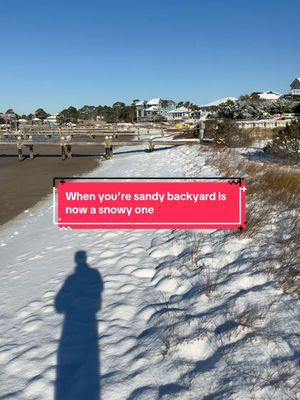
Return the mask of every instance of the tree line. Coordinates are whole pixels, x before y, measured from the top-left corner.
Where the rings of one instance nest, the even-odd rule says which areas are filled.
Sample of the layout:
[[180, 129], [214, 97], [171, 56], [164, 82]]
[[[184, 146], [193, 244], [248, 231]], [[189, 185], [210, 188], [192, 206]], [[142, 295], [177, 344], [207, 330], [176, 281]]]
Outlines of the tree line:
[[[300, 102], [282, 99], [274, 101], [269, 101], [261, 99], [255, 94], [251, 95], [244, 95], [234, 102], [230, 100], [210, 110], [211, 118], [242, 119], [258, 119], [269, 118], [276, 114], [289, 113], [300, 113]], [[104, 105], [93, 106], [91, 105], [85, 105], [78, 109], [73, 106], [63, 109], [57, 116], [57, 122], [61, 124], [100, 119], [108, 123], [115, 123], [122, 122], [131, 123], [136, 121], [136, 116], [135, 103], [140, 100], [135, 99], [131, 104], [127, 105], [123, 102], [117, 101], [112, 106]], [[50, 114], [42, 108], [38, 108], [34, 113], [19, 115], [15, 113], [12, 109], [7, 110], [5, 114], [0, 115], [0, 123], [3, 122], [18, 119], [25, 119], [31, 122], [34, 118], [38, 118], [44, 122]], [[187, 108], [191, 111], [199, 110], [198, 106], [189, 101], [179, 101], [176, 106], [177, 108], [182, 106]], [[162, 100], [162, 108], [167, 100]], [[157, 115], [162, 118], [164, 117]]]
[[108, 123], [127, 122], [136, 122], [135, 104], [127, 105], [122, 102], [117, 102], [110, 106], [105, 105], [103, 106], [90, 106], [86, 105], [79, 109], [74, 108], [76, 107], [71, 106], [63, 110], [58, 114], [57, 118], [57, 122], [61, 124], [70, 122], [75, 123], [79, 120], [92, 120], [101, 119]]
[[[88, 105], [78, 108], [71, 106], [60, 111], [57, 116], [57, 121], [59, 124], [72, 123], [76, 123], [80, 120], [83, 121], [100, 119], [108, 123], [116, 123], [120, 122], [131, 123], [136, 121], [136, 116], [135, 103], [139, 101], [138, 99], [134, 99], [130, 105], [126, 105], [124, 102], [118, 101], [111, 106], [105, 105], [104, 106], [100, 105], [96, 106]], [[38, 118], [42, 121], [44, 121], [51, 115], [42, 108], [38, 108], [34, 113], [19, 115], [15, 113], [11, 108], [4, 113], [7, 119], [11, 116], [11, 118], [21, 119], [25, 119], [31, 122], [34, 118]], [[189, 101], [181, 101], [177, 103], [177, 107], [183, 106], [188, 108], [193, 111], [198, 109], [199, 107]], [[164, 103], [168, 100], [162, 100], [162, 107], [164, 107]]]
[[[95, 120], [98, 118], [110, 123], [117, 122], [134, 122], [136, 118], [135, 106], [133, 102], [130, 106], [118, 101], [111, 106], [104, 105], [94, 106], [85, 105], [78, 109], [72, 105], [58, 113], [57, 118], [57, 122], [61, 124], [66, 123], [76, 123], [80, 120]], [[7, 110], [2, 116], [2, 118], [11, 119], [25, 119], [31, 122], [34, 118], [38, 118], [42, 121], [46, 120], [51, 115], [42, 108], [38, 108], [34, 113], [19, 115], [15, 113], [12, 109]]]

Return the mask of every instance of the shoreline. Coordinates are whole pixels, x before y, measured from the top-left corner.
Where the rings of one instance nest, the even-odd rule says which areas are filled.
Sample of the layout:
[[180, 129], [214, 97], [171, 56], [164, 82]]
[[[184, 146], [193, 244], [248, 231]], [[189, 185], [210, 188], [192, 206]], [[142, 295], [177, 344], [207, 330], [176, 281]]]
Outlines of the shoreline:
[[[17, 150], [14, 145], [8, 146], [0, 146], [0, 229], [16, 219], [28, 209], [33, 207], [52, 193], [52, 187], [53, 177], [58, 176], [76, 176], [90, 173], [99, 167], [101, 158], [105, 155], [105, 147], [96, 142], [102, 138], [95, 139], [95, 146], [86, 147], [73, 145], [72, 148], [73, 158], [62, 160], [59, 148], [50, 146], [39, 146], [38, 143], [34, 146], [35, 153], [35, 157], [32, 161], [29, 157], [28, 148], [24, 154], [23, 162], [18, 160]], [[120, 135], [119, 140], [131, 140], [130, 138]], [[87, 140], [83, 137], [82, 141]]]
[[58, 176], [80, 175], [89, 173], [98, 167], [100, 163], [100, 157], [104, 152], [104, 148], [96, 144], [92, 149], [84, 148], [74, 148], [73, 152], [76, 156], [66, 160], [61, 160], [60, 155], [54, 149], [36, 146], [36, 151], [37, 155], [33, 161], [26, 157], [22, 162], [18, 160], [15, 147], [11, 146], [0, 146], [0, 200], [1, 204], [0, 211], [0, 225], [2, 230], [6, 225], [16, 219], [28, 209], [33, 207], [49, 195], [52, 191], [52, 181], [53, 177]]

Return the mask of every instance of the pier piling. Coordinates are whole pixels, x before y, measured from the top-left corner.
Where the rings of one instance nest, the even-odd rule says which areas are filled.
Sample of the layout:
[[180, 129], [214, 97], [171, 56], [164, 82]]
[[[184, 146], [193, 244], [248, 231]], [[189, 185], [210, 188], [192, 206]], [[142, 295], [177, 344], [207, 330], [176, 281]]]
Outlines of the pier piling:
[[34, 156], [33, 145], [30, 145], [29, 147], [29, 151], [30, 159], [34, 159]]
[[72, 158], [72, 156], [71, 145], [67, 145], [66, 147], [67, 153], [67, 158], [70, 158], [68, 159]]
[[65, 160], [66, 158], [66, 152], [65, 145], [61, 145], [61, 156], [62, 160]]
[[21, 160], [22, 162], [23, 158], [22, 146], [18, 146], [18, 158], [20, 162]]
[[149, 146], [149, 152], [153, 152], [154, 151], [154, 147], [153, 140], [149, 140], [148, 144]]

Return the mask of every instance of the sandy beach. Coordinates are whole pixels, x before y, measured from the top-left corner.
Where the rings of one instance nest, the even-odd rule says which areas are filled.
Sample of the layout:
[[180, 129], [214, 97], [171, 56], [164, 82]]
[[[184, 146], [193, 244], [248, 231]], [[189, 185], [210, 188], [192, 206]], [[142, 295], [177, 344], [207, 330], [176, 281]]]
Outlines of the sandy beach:
[[102, 146], [95, 145], [93, 148], [87, 147], [86, 148], [73, 146], [72, 150], [75, 156], [72, 159], [62, 160], [59, 153], [60, 149], [56, 147], [35, 146], [34, 149], [36, 156], [32, 161], [25, 152], [26, 158], [22, 161], [18, 161], [16, 146], [0, 146], [0, 199], [1, 203], [0, 214], [0, 225], [4, 224], [35, 204], [52, 191], [52, 178], [56, 176], [74, 176], [87, 173], [99, 165], [99, 156], [103, 154], [104, 150]]

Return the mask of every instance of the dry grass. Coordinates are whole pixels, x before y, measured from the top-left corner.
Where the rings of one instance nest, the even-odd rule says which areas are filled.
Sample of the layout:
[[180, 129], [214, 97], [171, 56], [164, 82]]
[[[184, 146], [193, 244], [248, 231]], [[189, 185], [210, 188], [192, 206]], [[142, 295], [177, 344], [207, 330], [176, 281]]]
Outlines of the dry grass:
[[[231, 148], [239, 147], [244, 146], [248, 146], [252, 144], [257, 141], [264, 141], [268, 139], [272, 139], [274, 132], [278, 129], [264, 128], [250, 128], [252, 129], [238, 128], [237, 126], [233, 121], [225, 122], [225, 124], [230, 126], [224, 128], [224, 135], [225, 145]], [[214, 120], [206, 121], [204, 137], [207, 138], [213, 138], [215, 139], [219, 137], [216, 128], [220, 123]], [[198, 137], [197, 131], [195, 128], [190, 130], [185, 130], [178, 134], [178, 138], [193, 138]], [[235, 134], [232, 136], [232, 130], [234, 129]]]
[[258, 140], [261, 140], [272, 139], [272, 138], [274, 134], [274, 129], [268, 128], [254, 128], [249, 130], [251, 131], [253, 137]]
[[207, 164], [217, 167], [222, 175], [229, 176], [243, 176], [248, 184], [247, 199], [247, 229], [243, 234], [268, 245], [272, 251], [259, 261], [265, 270], [270, 269], [282, 289], [292, 295], [299, 297], [300, 293], [300, 180], [300, 170], [283, 164], [264, 164], [246, 160], [241, 160], [233, 149], [215, 149], [211, 156], [207, 158]]

